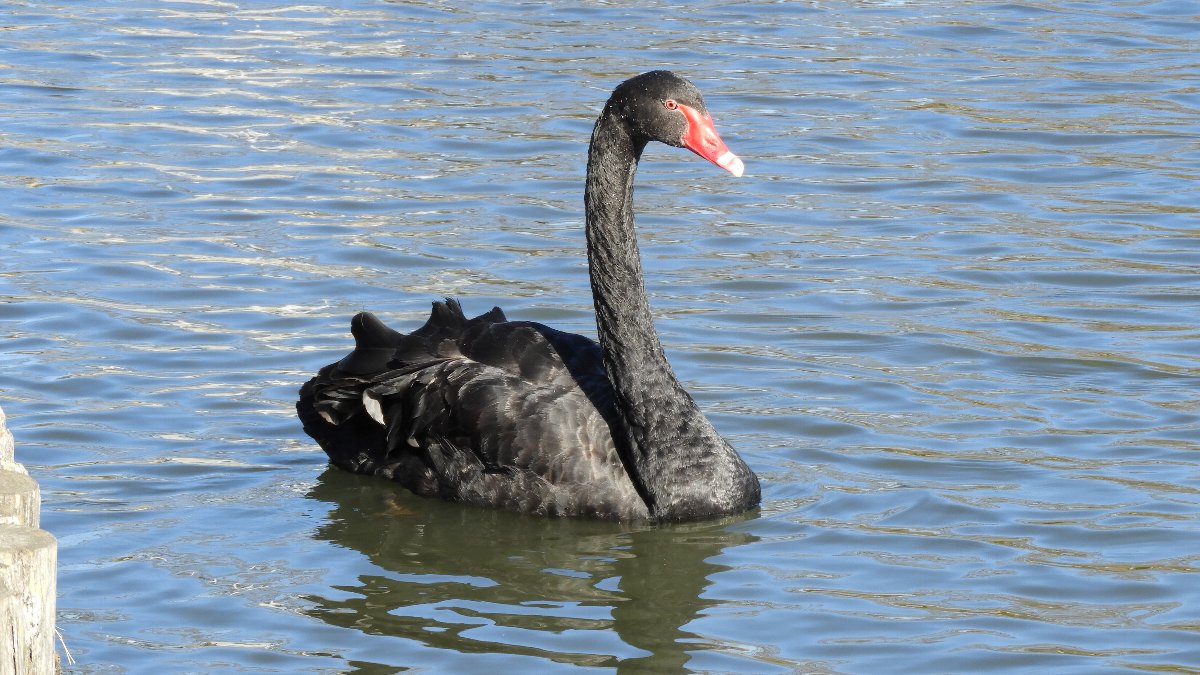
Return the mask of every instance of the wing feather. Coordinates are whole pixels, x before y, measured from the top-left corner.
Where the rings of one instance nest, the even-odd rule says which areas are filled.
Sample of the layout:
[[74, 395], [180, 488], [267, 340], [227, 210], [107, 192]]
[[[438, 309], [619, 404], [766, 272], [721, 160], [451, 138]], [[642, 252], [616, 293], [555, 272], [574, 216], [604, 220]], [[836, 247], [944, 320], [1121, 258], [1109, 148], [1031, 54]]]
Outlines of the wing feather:
[[[468, 321], [454, 300], [436, 304], [427, 325], [405, 336], [394, 332], [372, 317], [355, 318], [356, 353], [324, 369], [302, 389], [298, 406], [307, 431], [322, 445], [336, 466], [389, 477], [422, 495], [540, 514], [581, 515], [619, 519], [646, 517], [646, 511], [617, 454], [607, 420], [613, 399], [597, 345], [591, 340], [530, 322], [507, 322], [499, 308]], [[381, 365], [377, 372], [349, 373], [342, 366]], [[380, 350], [390, 350], [391, 357], [380, 359]]]

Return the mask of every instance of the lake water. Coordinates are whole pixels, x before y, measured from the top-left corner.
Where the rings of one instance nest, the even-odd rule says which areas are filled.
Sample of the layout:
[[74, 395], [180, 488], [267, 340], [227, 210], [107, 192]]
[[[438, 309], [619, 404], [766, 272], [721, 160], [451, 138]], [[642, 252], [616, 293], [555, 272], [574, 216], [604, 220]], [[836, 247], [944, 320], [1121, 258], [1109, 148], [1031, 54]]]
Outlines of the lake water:
[[[44, 489], [43, 526], [60, 539], [59, 627], [78, 673], [255, 672], [459, 673], [680, 672], [736, 673], [1198, 672], [1200, 654], [1200, 8], [1194, 2], [924, 2], [478, 3], [350, 0], [306, 5], [252, 0], [15, 1], [0, 13], [0, 396], [22, 460]], [[665, 66], [698, 82], [726, 141], [747, 163], [739, 180], [683, 151], [655, 146], [643, 161], [636, 200], [649, 295], [668, 354], [688, 389], [764, 480], [762, 511], [718, 522], [656, 528], [541, 520], [417, 499], [386, 482], [333, 472], [293, 416], [297, 387], [349, 348], [348, 317], [367, 307], [405, 330], [420, 325], [432, 299], [453, 294], [473, 313], [501, 304], [510, 316], [594, 335], [582, 235], [582, 185], [587, 134], [609, 90], [628, 75]]]

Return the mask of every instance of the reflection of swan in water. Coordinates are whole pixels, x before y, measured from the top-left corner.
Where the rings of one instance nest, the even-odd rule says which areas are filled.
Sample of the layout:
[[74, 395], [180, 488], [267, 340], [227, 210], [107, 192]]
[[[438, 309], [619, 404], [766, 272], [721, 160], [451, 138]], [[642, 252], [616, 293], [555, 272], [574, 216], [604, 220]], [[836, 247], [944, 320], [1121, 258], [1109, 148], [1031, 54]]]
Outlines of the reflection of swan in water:
[[[522, 655], [582, 666], [633, 668], [647, 672], [678, 672], [690, 658], [687, 652], [704, 649], [704, 640], [682, 628], [717, 601], [701, 599], [709, 576], [726, 568], [707, 561], [728, 547], [752, 542], [752, 535], [728, 530], [728, 521], [675, 526], [617, 528], [611, 524], [577, 520], [545, 520], [499, 511], [471, 509], [401, 493], [381, 493], [378, 483], [332, 469], [324, 473], [308, 496], [335, 505], [314, 536], [363, 553], [371, 563], [369, 574], [360, 573], [328, 597], [310, 596], [312, 615], [328, 623], [376, 635], [417, 641], [429, 648], [462, 653]], [[407, 659], [412, 654], [395, 654], [395, 665], [419, 665]]]

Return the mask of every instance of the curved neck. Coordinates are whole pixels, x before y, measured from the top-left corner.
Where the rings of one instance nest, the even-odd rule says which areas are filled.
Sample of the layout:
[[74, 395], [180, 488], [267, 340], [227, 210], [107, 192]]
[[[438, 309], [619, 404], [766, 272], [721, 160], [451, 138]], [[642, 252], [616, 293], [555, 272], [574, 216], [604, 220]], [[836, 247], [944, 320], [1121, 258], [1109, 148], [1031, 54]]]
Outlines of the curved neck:
[[613, 388], [617, 419], [610, 421], [614, 439], [629, 474], [652, 514], [659, 519], [682, 520], [744, 510], [758, 501], [758, 480], [735, 452], [719, 435], [679, 383], [668, 362], [654, 327], [646, 295], [633, 218], [632, 198], [634, 175], [647, 139], [638, 137], [606, 106], [594, 128], [589, 154], [585, 195], [586, 235], [590, 277], [605, 368]]
[[647, 142], [632, 137], [629, 129], [606, 110], [597, 122], [590, 147], [585, 194], [586, 234], [590, 276], [597, 319], [598, 334], [605, 356], [605, 364], [619, 399], [634, 403], [646, 387], [638, 386], [640, 376], [659, 374], [675, 380], [654, 327], [644, 285], [640, 254], [634, 228], [632, 198], [634, 177], [639, 158]]

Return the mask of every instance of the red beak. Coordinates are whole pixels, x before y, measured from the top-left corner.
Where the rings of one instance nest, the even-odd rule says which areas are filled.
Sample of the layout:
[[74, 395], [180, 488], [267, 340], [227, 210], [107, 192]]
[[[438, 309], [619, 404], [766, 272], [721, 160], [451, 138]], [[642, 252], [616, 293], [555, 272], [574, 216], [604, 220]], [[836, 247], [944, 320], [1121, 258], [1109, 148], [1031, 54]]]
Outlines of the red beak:
[[684, 115], [689, 125], [682, 139], [683, 145], [700, 156], [728, 171], [737, 177], [743, 176], [744, 164], [737, 156], [730, 151], [715, 129], [712, 119], [687, 105], [679, 104], [678, 108]]

